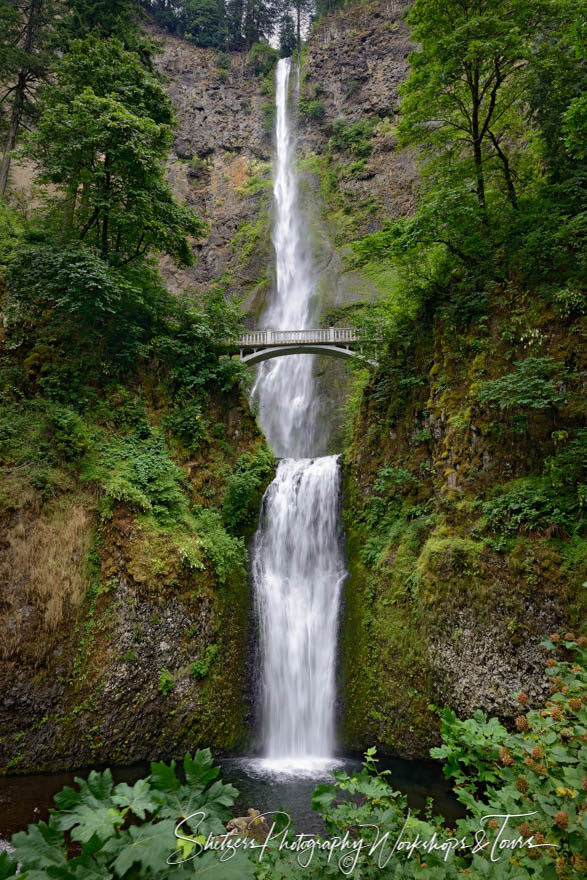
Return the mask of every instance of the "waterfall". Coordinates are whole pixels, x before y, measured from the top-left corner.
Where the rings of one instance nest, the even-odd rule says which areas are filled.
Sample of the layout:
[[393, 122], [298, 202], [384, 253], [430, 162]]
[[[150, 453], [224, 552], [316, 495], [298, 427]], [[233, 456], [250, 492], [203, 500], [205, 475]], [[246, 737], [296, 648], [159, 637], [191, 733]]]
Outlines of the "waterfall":
[[[337, 456], [313, 457], [319, 453], [320, 437], [317, 398], [313, 377], [313, 355], [290, 355], [260, 365], [252, 394], [259, 404], [259, 418], [270, 444], [281, 459], [275, 478], [265, 494], [259, 523], [252, 547], [252, 571], [259, 628], [261, 663], [262, 748], [264, 769], [296, 773], [321, 770], [331, 765], [335, 747], [336, 656], [337, 622], [341, 589], [346, 574], [339, 522], [340, 473]], [[312, 302], [313, 283], [311, 254], [300, 209], [295, 158], [295, 141], [288, 113], [288, 100], [291, 59], [281, 59], [276, 70], [276, 163], [274, 187], [275, 218], [273, 240], [276, 256], [276, 293], [264, 316], [265, 325], [274, 329], [305, 329], [316, 319]]]
[[262, 680], [263, 696], [263, 734], [265, 758], [303, 767], [332, 756], [335, 742], [334, 733], [335, 674], [337, 623], [340, 591], [346, 573], [339, 532], [339, 473], [337, 457], [330, 456], [316, 459], [286, 459], [280, 462], [277, 473], [264, 498], [261, 520], [253, 544], [253, 572], [263, 654]]
[[[280, 330], [309, 328], [316, 318], [312, 306], [313, 277], [311, 256], [304, 230], [304, 222], [299, 209], [298, 181], [295, 166], [295, 140], [288, 113], [288, 99], [291, 58], [278, 61], [276, 73], [276, 169], [274, 179], [275, 220], [272, 237], [276, 256], [276, 294], [263, 315], [265, 327]], [[270, 444], [278, 456], [302, 456], [316, 453], [317, 419], [317, 403], [313, 375], [313, 356], [304, 354], [271, 360], [260, 365], [252, 393], [252, 398], [258, 401], [260, 421]]]

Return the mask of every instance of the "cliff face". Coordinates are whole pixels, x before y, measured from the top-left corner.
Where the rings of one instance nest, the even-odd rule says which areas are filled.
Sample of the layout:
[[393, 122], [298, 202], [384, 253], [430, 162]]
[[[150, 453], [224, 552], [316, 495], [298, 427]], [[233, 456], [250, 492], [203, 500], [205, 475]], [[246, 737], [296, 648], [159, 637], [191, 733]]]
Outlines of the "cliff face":
[[[358, 235], [381, 227], [383, 220], [404, 215], [412, 209], [415, 172], [410, 155], [397, 149], [394, 120], [398, 107], [398, 88], [407, 73], [407, 57], [412, 48], [402, 16], [406, 2], [375, 2], [338, 10], [315, 25], [302, 56], [299, 95], [294, 74], [291, 93], [292, 111], [299, 97], [297, 146], [302, 174], [302, 196], [313, 238], [319, 310], [326, 318], [331, 307], [371, 298], [377, 290], [371, 279], [347, 271], [344, 262], [344, 245]], [[196, 244], [197, 265], [180, 271], [165, 261], [163, 270], [170, 286], [177, 289], [190, 284], [202, 289], [216, 283], [242, 302], [254, 321], [259, 317], [274, 280], [271, 238], [271, 175], [274, 90], [272, 74], [255, 77], [244, 53], [232, 53], [228, 68], [218, 68], [216, 53], [157, 32], [162, 49], [155, 62], [165, 79], [179, 121], [168, 171], [175, 193], [195, 208], [208, 224], [208, 236]], [[364, 155], [357, 157], [357, 145], [352, 138], [339, 149], [331, 144], [337, 129], [358, 126]]]
[[170, 180], [177, 197], [189, 203], [208, 225], [208, 235], [195, 245], [196, 265], [181, 271], [169, 261], [162, 262], [164, 275], [172, 291], [190, 286], [205, 290], [215, 283], [230, 291], [230, 295], [239, 299], [254, 298], [256, 291], [266, 288], [268, 265], [270, 261], [269, 211], [271, 143], [271, 129], [264, 126], [264, 107], [271, 98], [264, 94], [265, 80], [254, 75], [244, 53], [234, 53], [228, 58], [228, 67], [218, 67], [216, 53], [157, 32], [162, 51], [154, 61], [164, 78], [177, 116], [177, 128], [168, 166]]
[[[352, 443], [346, 454], [345, 512], [350, 570], [342, 638], [342, 665], [346, 744], [358, 747], [372, 741], [390, 752], [421, 756], [436, 739], [438, 722], [432, 707], [449, 707], [465, 717], [480, 709], [509, 721], [519, 712], [514, 695], [523, 690], [534, 704], [545, 696], [543, 669], [547, 654], [539, 645], [544, 634], [562, 627], [582, 626], [581, 587], [586, 575], [584, 547], [572, 524], [581, 506], [571, 487], [578, 476], [578, 447], [564, 445], [580, 430], [579, 323], [537, 302], [528, 291], [502, 289], [491, 298], [488, 322], [460, 331], [447, 319], [421, 317], [414, 327], [406, 328], [404, 343], [392, 347], [366, 389]], [[524, 409], [487, 407], [478, 399], [479, 388], [500, 376], [516, 376], [514, 364], [529, 357], [557, 364], [561, 403]], [[527, 310], [531, 310], [533, 329], [526, 327]], [[569, 517], [560, 515], [569, 504]]]
[[[378, 204], [377, 216], [368, 218], [371, 232], [383, 218], [393, 219], [410, 213], [413, 208], [413, 186], [416, 175], [411, 157], [407, 152], [398, 150], [394, 129], [394, 118], [399, 109], [399, 88], [408, 74], [408, 56], [414, 48], [403, 15], [410, 4], [404, 0], [375, 1], [341, 8], [315, 25], [304, 53], [302, 95], [302, 133], [300, 147], [303, 154], [327, 152], [334, 128], [342, 123], [348, 127], [374, 120], [375, 126], [367, 161], [361, 169], [344, 167], [354, 146], [351, 140], [346, 153], [330, 144], [332, 159], [338, 167], [339, 187], [350, 203], [360, 209], [362, 201], [367, 199]], [[318, 114], [309, 107], [308, 102], [318, 101]]]
[[[257, 466], [256, 476], [248, 484], [251, 524], [272, 466], [246, 402], [234, 393], [211, 402], [206, 414], [215, 431], [191, 457], [175, 452], [182, 472], [175, 501], [196, 516], [195, 522], [173, 522], [138, 513], [135, 505], [115, 502], [109, 510], [104, 508], [104, 490], [82, 473], [92, 466], [85, 457], [78, 464], [53, 467], [45, 485], [21, 468], [7, 468], [1, 480], [0, 568], [4, 585], [0, 603], [0, 625], [4, 634], [0, 656], [0, 687], [3, 696], [0, 717], [0, 773], [85, 766], [97, 763], [129, 763], [208, 746], [227, 751], [243, 744], [252, 688], [247, 671], [250, 597], [244, 544], [223, 530], [221, 509], [235, 475]], [[157, 425], [167, 410], [155, 392], [145, 386], [150, 423]], [[135, 461], [155, 474], [148, 450]], [[165, 503], [163, 482], [153, 498]], [[117, 443], [116, 432], [108, 438], [111, 450]], [[237, 489], [242, 499], [244, 476]], [[240, 531], [248, 537], [250, 524]]]

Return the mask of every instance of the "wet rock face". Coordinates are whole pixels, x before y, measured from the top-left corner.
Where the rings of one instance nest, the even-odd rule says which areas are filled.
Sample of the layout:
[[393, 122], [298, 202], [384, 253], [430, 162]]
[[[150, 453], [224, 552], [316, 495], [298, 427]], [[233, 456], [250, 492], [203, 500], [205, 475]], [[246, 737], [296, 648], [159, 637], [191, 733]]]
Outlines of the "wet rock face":
[[[168, 166], [169, 179], [177, 197], [191, 206], [208, 225], [208, 235], [194, 243], [195, 266], [179, 270], [169, 258], [162, 259], [163, 273], [171, 289], [177, 292], [190, 286], [202, 291], [221, 278], [228, 294], [244, 300], [253, 324], [262, 312], [265, 294], [272, 284], [273, 251], [270, 238], [272, 137], [264, 118], [274, 99], [262, 79], [253, 75], [245, 53], [231, 53], [229, 70], [218, 69], [215, 50], [199, 48], [156, 30], [162, 50], [154, 62], [164, 77], [177, 116], [177, 128]], [[302, 160], [310, 154], [325, 155], [335, 121], [341, 119], [348, 123], [380, 117], [389, 123], [373, 135], [371, 154], [364, 169], [340, 180], [340, 188], [351, 212], [370, 199], [378, 205], [378, 214], [360, 225], [362, 234], [380, 229], [384, 219], [400, 217], [414, 210], [413, 191], [416, 175], [412, 155], [398, 149], [393, 125], [399, 105], [398, 89], [408, 73], [408, 56], [413, 48], [403, 16], [407, 2], [376, 0], [370, 4], [345, 7], [321, 20], [310, 35], [304, 57], [301, 95], [315, 97], [324, 106], [322, 119], [299, 119], [298, 154]], [[322, 217], [319, 224], [327, 286], [336, 292], [328, 295], [323, 307], [366, 298], [364, 279], [359, 282], [343, 273], [333, 240], [337, 234]], [[321, 214], [320, 181], [309, 179], [310, 213]], [[264, 184], [258, 187], [247, 185], [258, 178]]]
[[[409, 30], [403, 19], [409, 4], [406, 0], [376, 0], [370, 4], [345, 7], [320, 22], [310, 38], [305, 63], [305, 92], [322, 102], [324, 114], [319, 123], [313, 122], [305, 125], [300, 141], [300, 148], [304, 153], [324, 151], [333, 125], [338, 119], [351, 123], [378, 117], [393, 120], [399, 110], [399, 89], [409, 72], [408, 56], [415, 48], [409, 37]], [[372, 154], [364, 171], [345, 182], [342, 188], [358, 201], [373, 197], [381, 206], [386, 220], [410, 214], [414, 207], [413, 192], [416, 175], [413, 159], [408, 152], [398, 150], [395, 135], [392, 130], [375, 134]], [[375, 223], [368, 231], [374, 231], [380, 225]]]
[[521, 645], [519, 639], [513, 639], [508, 624], [507, 610], [493, 607], [490, 614], [480, 615], [470, 608], [461, 608], [451, 614], [450, 621], [441, 626], [431, 639], [428, 650], [438, 705], [449, 705], [462, 717], [471, 716], [480, 706], [487, 714], [510, 720], [520, 710], [513, 695], [521, 691], [527, 692], [533, 706], [546, 698], [549, 692], [549, 683], [543, 673], [547, 653], [539, 644], [542, 635], [551, 629], [556, 629], [562, 623], [560, 612], [553, 600], [536, 609], [529, 601], [526, 608], [528, 625]]
[[171, 289], [178, 292], [188, 287], [204, 290], [228, 272], [227, 282], [232, 295], [241, 296], [256, 281], [266, 273], [268, 237], [253, 258], [243, 261], [237, 235], [243, 224], [256, 225], [261, 212], [266, 210], [261, 191], [251, 194], [246, 191], [246, 183], [258, 170], [258, 165], [271, 160], [271, 136], [264, 131], [262, 105], [268, 100], [261, 92], [262, 80], [254, 76], [247, 62], [245, 53], [232, 53], [228, 70], [218, 68], [215, 50], [203, 49], [157, 31], [153, 33], [163, 47], [154, 64], [163, 76], [176, 114], [177, 126], [168, 165], [169, 180], [177, 198], [186, 203], [208, 224], [208, 235], [194, 243], [195, 266], [180, 270], [168, 257], [162, 260], [163, 273]]

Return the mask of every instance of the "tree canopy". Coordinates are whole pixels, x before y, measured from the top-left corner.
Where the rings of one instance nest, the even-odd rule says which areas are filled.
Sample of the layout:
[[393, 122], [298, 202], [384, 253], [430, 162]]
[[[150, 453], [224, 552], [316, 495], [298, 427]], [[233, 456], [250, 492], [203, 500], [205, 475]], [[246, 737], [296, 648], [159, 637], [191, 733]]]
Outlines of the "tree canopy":
[[185, 264], [193, 260], [186, 236], [201, 233], [202, 225], [189, 210], [177, 204], [165, 179], [163, 163], [171, 143], [173, 114], [169, 100], [161, 85], [144, 67], [135, 53], [128, 52], [117, 39], [100, 40], [95, 36], [72, 44], [69, 52], [56, 67], [56, 82], [46, 86], [42, 93], [42, 109], [37, 126], [28, 139], [26, 152], [38, 165], [40, 182], [55, 184], [61, 193], [52, 201], [52, 212], [69, 235], [94, 243], [103, 257], [123, 265], [154, 250], [169, 253]]

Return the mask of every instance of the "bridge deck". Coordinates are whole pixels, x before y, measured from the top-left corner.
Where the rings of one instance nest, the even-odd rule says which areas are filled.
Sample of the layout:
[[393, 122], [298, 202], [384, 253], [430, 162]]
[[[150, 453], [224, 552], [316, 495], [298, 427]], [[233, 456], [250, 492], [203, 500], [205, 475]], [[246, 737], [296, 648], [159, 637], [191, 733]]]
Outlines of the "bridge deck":
[[251, 331], [246, 332], [232, 343], [235, 348], [243, 349], [272, 345], [329, 344], [350, 345], [368, 341], [369, 337], [362, 331], [355, 328], [346, 328], [332, 327], [324, 329], [290, 330], [281, 331], [272, 329]]

